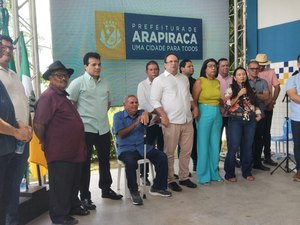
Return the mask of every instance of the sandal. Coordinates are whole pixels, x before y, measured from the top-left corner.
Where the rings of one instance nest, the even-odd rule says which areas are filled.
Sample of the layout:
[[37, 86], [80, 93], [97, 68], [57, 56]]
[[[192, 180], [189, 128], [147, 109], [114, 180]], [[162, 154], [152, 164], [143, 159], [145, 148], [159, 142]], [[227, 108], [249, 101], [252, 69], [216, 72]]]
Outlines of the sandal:
[[237, 178], [235, 177], [230, 178], [226, 179], [227, 181], [232, 182], [237, 182]]
[[254, 177], [252, 176], [247, 176], [246, 179], [248, 181], [254, 181]]

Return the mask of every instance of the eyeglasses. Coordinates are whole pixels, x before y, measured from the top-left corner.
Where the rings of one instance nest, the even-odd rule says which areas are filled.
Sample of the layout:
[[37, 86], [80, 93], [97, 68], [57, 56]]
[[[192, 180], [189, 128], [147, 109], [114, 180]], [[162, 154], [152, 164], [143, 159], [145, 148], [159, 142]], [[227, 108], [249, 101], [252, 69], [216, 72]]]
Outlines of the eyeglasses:
[[58, 72], [51, 74], [55, 76], [60, 79], [66, 78], [64, 79], [69, 79], [69, 74], [67, 73]]
[[177, 60], [171, 61], [173, 60], [166, 62], [167, 63], [173, 64], [172, 63], [178, 64], [179, 61]]
[[11, 52], [16, 49], [12, 46], [4, 45], [2, 43], [1, 48], [4, 50], [9, 50]]

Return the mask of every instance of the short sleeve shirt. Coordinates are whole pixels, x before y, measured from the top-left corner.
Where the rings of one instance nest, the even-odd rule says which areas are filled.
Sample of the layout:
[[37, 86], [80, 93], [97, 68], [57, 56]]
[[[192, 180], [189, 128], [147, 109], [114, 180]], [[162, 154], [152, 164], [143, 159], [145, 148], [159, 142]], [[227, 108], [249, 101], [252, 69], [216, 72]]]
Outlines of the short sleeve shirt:
[[[119, 131], [131, 125], [143, 112], [143, 110], [138, 110], [137, 114], [136, 115], [132, 117], [128, 114], [126, 110], [118, 112], [114, 115], [113, 127], [113, 130], [116, 135], [117, 147], [117, 153], [119, 156], [122, 152], [131, 151], [138, 151], [142, 158], [144, 155], [144, 129], [145, 127], [141, 123], [134, 128], [131, 132], [130, 134], [125, 137], [121, 137], [117, 135]], [[146, 147], [146, 151], [149, 152], [152, 148], [152, 146], [147, 144]]]
[[[2, 120], [15, 127], [17, 126], [16, 123], [14, 108], [6, 89], [0, 79], [0, 117]], [[16, 139], [12, 136], [6, 135], [0, 133], [0, 156], [3, 156], [7, 154], [13, 153], [15, 150], [16, 143]]]
[[101, 77], [96, 82], [86, 71], [85, 74], [79, 77], [72, 81], [66, 91], [69, 93], [69, 99], [76, 102], [77, 109], [82, 119], [85, 128], [85, 132], [98, 133], [101, 135], [106, 134], [110, 129], [108, 117], [107, 113], [108, 107], [109, 102], [111, 102], [111, 97], [109, 85], [107, 81]]
[[[300, 73], [299, 73], [295, 75], [290, 77], [287, 81], [286, 84], [286, 91], [293, 89], [295, 89], [297, 93], [297, 95], [300, 95]], [[297, 103], [293, 101], [291, 101], [291, 120], [298, 121], [300, 121], [300, 104]]]
[[36, 108], [34, 122], [41, 124], [45, 126], [45, 155], [48, 163], [55, 161], [82, 162], [86, 160], [86, 149], [84, 135], [84, 127], [81, 119], [75, 107], [70, 100], [66, 97], [67, 93], [62, 91], [51, 85], [40, 97], [36, 104]]

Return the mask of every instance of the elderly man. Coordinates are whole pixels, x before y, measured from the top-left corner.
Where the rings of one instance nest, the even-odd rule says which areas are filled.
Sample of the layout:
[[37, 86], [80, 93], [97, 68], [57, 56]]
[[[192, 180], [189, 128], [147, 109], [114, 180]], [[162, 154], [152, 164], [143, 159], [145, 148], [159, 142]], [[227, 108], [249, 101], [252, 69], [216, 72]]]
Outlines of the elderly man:
[[112, 179], [110, 171], [110, 150], [111, 144], [110, 129], [107, 112], [110, 108], [111, 102], [111, 95], [108, 82], [102, 77], [100, 76], [101, 70], [101, 58], [99, 54], [95, 52], [87, 52], [83, 58], [85, 73], [81, 76], [72, 81], [67, 90], [70, 95], [69, 98], [75, 105], [84, 124], [85, 134], [85, 140], [87, 147], [87, 159], [82, 168], [82, 175], [80, 185], [80, 197], [84, 205], [87, 209], [92, 210], [96, 208], [91, 199], [91, 192], [89, 191], [90, 179], [90, 172], [91, 156], [94, 145], [97, 152], [99, 167], [99, 187], [102, 191], [102, 198], [109, 198], [115, 200], [119, 200], [123, 196], [118, 194], [111, 189]]
[[[128, 183], [128, 188], [132, 197], [132, 201], [134, 205], [142, 205], [143, 201], [138, 191], [138, 187], [136, 179], [136, 170], [138, 165], [137, 160], [144, 158], [144, 129], [146, 129], [145, 125], [149, 123], [149, 113], [142, 110], [138, 110], [138, 99], [133, 95], [129, 95], [124, 100], [124, 110], [119, 112], [114, 115], [114, 119], [113, 128], [116, 135], [118, 159], [124, 162], [125, 166], [126, 175]], [[146, 157], [154, 164], [156, 172], [156, 176], [153, 182], [153, 184], [150, 190], [150, 194], [156, 196], [171, 197], [171, 192], [167, 191], [167, 156], [161, 151], [154, 149], [152, 145], [147, 144]]]
[[73, 104], [67, 97], [68, 93], [65, 90], [68, 84], [69, 78], [73, 73], [74, 69], [67, 69], [59, 60], [50, 65], [47, 71], [43, 74], [43, 78], [50, 81], [49, 87], [40, 97], [36, 105], [36, 109], [34, 121], [34, 129], [45, 153], [48, 166], [49, 175], [50, 197], [49, 195], [50, 203], [49, 213], [51, 219], [54, 224], [77, 224], [79, 221], [69, 215], [88, 215], [89, 211], [81, 207], [81, 202], [78, 198], [81, 170], [81, 165], [86, 159], [86, 148], [84, 140], [84, 127], [81, 118]]
[[178, 144], [180, 145], [181, 149], [179, 160], [179, 182], [180, 184], [190, 188], [195, 188], [198, 186], [189, 179], [189, 164], [193, 143], [193, 127], [192, 123], [193, 117], [195, 118], [199, 116], [199, 112], [197, 107], [194, 103], [189, 90], [189, 82], [187, 77], [179, 73], [178, 72], [178, 65], [179, 61], [178, 56], [174, 53], [169, 53], [165, 56], [164, 61], [165, 71], [158, 77], [154, 79], [151, 90], [150, 100], [153, 107], [160, 118], [163, 126], [164, 142], [164, 150], [168, 158], [168, 185], [171, 190], [179, 192], [183, 189], [176, 183], [174, 175], [174, 167], [175, 151]]
[[[10, 120], [9, 122], [12, 126], [27, 130], [28, 130], [28, 137], [20, 139], [20, 136], [16, 139], [26, 141], [25, 145], [23, 144], [24, 149], [17, 154], [12, 153], [16, 150], [16, 144], [12, 144], [8, 146], [3, 146], [1, 141], [0, 147], [1, 145], [0, 155], [12, 158], [0, 162], [1, 168], [4, 167], [2, 172], [6, 175], [5, 182], [0, 181], [1, 185], [5, 184], [4, 193], [0, 193], [4, 199], [0, 201], [0, 204], [4, 204], [6, 217], [5, 225], [17, 224], [18, 216], [19, 195], [20, 191], [20, 184], [25, 172], [27, 161], [29, 154], [28, 142], [31, 138], [32, 129], [29, 125], [29, 109], [28, 100], [23, 86], [19, 78], [16, 73], [8, 68], [8, 64], [13, 54], [13, 49], [14, 49], [11, 37], [0, 35], [1, 52], [0, 63], [0, 80], [4, 86], [2, 91], [6, 90], [13, 105], [13, 111], [9, 111], [15, 114], [15, 119], [18, 124], [12, 124]], [[6, 109], [1, 107], [1, 111], [5, 112]], [[16, 136], [11, 133], [7, 135]], [[1, 119], [5, 121], [5, 117]], [[8, 98], [5, 102], [8, 103]], [[3, 224], [1, 220], [0, 224]]]
[[267, 82], [265, 80], [258, 77], [259, 66], [258, 62], [254, 61], [250, 61], [248, 65], [248, 70], [249, 82], [251, 86], [255, 91], [256, 96], [258, 105], [261, 111], [262, 119], [257, 122], [253, 146], [253, 158], [254, 162], [253, 164], [253, 168], [261, 170], [268, 171], [270, 170], [270, 168], [263, 165], [261, 161], [261, 157], [263, 146], [263, 142], [265, 123], [265, 109], [264, 100], [265, 102], [268, 98], [269, 100], [270, 95]]
[[263, 102], [265, 102], [265, 117], [264, 140], [264, 163], [272, 166], [276, 166], [277, 162], [273, 161], [271, 157], [271, 128], [273, 113], [273, 109], [275, 105], [280, 92], [280, 84], [277, 77], [275, 72], [274, 69], [267, 68], [265, 67], [271, 64], [271, 61], [268, 60], [268, 58], [266, 54], [257, 54], [255, 59], [259, 64], [259, 72], [258, 76], [263, 79], [267, 81], [270, 94], [270, 98], [269, 98]]

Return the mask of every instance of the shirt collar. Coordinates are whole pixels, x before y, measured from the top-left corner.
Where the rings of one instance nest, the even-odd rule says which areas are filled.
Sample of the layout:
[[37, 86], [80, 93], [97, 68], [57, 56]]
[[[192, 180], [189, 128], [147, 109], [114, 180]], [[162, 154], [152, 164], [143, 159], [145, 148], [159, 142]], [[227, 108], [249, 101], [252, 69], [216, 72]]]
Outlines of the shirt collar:
[[68, 92], [64, 91], [66, 90], [62, 91], [58, 89], [58, 88], [51, 84], [50, 83], [49, 88], [50, 88], [55, 92], [60, 95], [69, 96]]
[[174, 75], [170, 73], [166, 70], [165, 70], [163, 74], [167, 77], [171, 75], [175, 77], [176, 77], [180, 74], [178, 73], [175, 75]]
[[[92, 81], [90, 80], [94, 81], [93, 77], [88, 73], [85, 71], [84, 75], [83, 75], [85, 79], [87, 79], [88, 81]], [[101, 75], [98, 80], [95, 82], [99, 83], [101, 80]]]
[[229, 79], [230, 77], [230, 75], [228, 75], [225, 77], [224, 77], [220, 74], [218, 74], [218, 78], [225, 80]]
[[136, 118], [138, 115], [139, 117], [140, 111], [139, 109], [137, 112], [133, 117], [129, 116], [128, 112], [126, 111], [128, 110], [124, 110], [123, 114], [125, 119], [126, 118], [128, 117], [131, 118]]
[[151, 85], [152, 83], [148, 77], [147, 78], [146, 80], [147, 84]]

